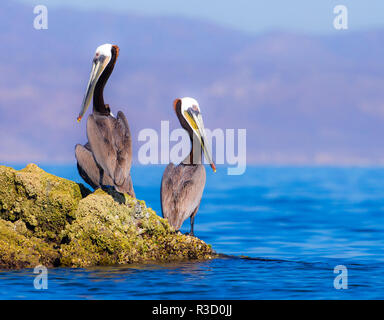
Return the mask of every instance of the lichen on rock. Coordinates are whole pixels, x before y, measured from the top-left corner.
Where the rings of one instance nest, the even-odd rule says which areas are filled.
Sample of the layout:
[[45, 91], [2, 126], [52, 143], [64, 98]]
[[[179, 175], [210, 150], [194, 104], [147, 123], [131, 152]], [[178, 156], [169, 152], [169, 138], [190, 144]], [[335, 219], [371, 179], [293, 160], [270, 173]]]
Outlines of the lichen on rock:
[[92, 193], [82, 185], [47, 173], [32, 163], [20, 171], [0, 165], [0, 268], [15, 268], [34, 267], [40, 263], [48, 267], [57, 266], [84, 267], [90, 266], [120, 264], [154, 261], [169, 261], [191, 259], [209, 259], [216, 256], [211, 247], [199, 239], [175, 232], [168, 222], [160, 217], [142, 201], [112, 190], [104, 191], [99, 189]]

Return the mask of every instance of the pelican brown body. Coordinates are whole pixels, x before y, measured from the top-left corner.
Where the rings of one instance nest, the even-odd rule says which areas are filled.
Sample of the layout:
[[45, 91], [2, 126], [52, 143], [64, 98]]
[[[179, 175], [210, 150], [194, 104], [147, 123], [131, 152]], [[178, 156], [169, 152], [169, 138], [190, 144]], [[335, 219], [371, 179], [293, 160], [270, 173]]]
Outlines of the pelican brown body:
[[181, 125], [189, 134], [192, 146], [190, 154], [176, 167], [172, 162], [167, 166], [164, 172], [161, 185], [161, 203], [163, 215], [176, 230], [179, 230], [185, 220], [190, 218], [191, 224], [190, 235], [194, 235], [194, 219], [199, 208], [206, 180], [206, 173], [204, 165], [202, 163], [202, 150], [211, 164], [212, 169], [216, 171], [215, 165], [211, 159], [209, 149], [207, 145], [204, 126], [197, 101], [191, 98], [184, 98], [182, 99], [176, 99], [174, 103], [174, 108]]
[[79, 173], [86, 182], [94, 188], [110, 186], [115, 188], [119, 192], [135, 196], [131, 179], [130, 173], [132, 158], [132, 144], [129, 126], [125, 116], [122, 111], [118, 111], [116, 119], [111, 113], [109, 105], [104, 103], [103, 93], [104, 87], [108, 79], [112, 72], [118, 56], [119, 48], [114, 45], [106, 44], [97, 48], [93, 63], [91, 74], [84, 99], [82, 109], [77, 120], [80, 121], [85, 113], [93, 96], [93, 113], [87, 118], [87, 136], [89, 142], [84, 145], [76, 145], [75, 151]]

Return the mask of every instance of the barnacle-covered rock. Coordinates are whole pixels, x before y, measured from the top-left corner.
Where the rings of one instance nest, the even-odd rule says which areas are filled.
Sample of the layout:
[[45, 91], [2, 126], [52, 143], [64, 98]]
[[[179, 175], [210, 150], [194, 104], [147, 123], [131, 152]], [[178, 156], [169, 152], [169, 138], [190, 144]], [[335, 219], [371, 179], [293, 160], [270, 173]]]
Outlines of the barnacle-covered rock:
[[142, 201], [112, 190], [104, 191], [99, 189], [92, 193], [82, 185], [47, 173], [32, 163], [20, 171], [0, 165], [0, 268], [15, 268], [34, 267], [40, 263], [48, 267], [58, 266], [82, 267], [100, 265], [122, 264], [153, 261], [168, 261], [192, 259], [209, 259], [216, 256], [211, 247], [201, 240], [175, 232], [168, 222], [160, 217]]

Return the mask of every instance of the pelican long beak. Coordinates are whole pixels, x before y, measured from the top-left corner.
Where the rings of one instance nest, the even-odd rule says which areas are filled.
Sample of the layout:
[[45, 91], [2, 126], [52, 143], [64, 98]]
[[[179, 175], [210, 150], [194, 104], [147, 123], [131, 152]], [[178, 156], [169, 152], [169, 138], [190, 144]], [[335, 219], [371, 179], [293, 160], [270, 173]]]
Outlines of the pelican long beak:
[[92, 99], [94, 90], [98, 80], [101, 74], [109, 63], [110, 57], [106, 57], [101, 55], [93, 60], [92, 68], [85, 95], [82, 103], [82, 107], [78, 117], [77, 120], [79, 123], [81, 120], [88, 108]]
[[210, 152], [210, 147], [208, 144], [204, 125], [202, 117], [200, 113], [200, 112], [195, 111], [191, 110], [186, 112], [187, 120], [189, 123], [191, 127], [198, 137], [200, 141], [205, 156], [209, 162], [211, 167], [214, 172], [216, 172], [216, 167], [212, 159], [211, 150]]

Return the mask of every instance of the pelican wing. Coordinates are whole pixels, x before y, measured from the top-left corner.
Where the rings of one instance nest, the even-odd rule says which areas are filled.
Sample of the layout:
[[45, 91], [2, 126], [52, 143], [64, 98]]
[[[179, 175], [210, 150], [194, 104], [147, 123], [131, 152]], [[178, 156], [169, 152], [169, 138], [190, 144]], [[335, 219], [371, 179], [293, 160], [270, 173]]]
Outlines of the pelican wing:
[[131, 141], [131, 137], [130, 132], [126, 118], [122, 112], [119, 111], [116, 119], [110, 116], [99, 116], [91, 115], [88, 117], [87, 128], [87, 134], [93, 155], [97, 163], [114, 182], [117, 186], [121, 186], [129, 176], [132, 156]]
[[77, 144], [75, 148], [75, 153], [77, 161], [78, 170], [83, 179], [91, 186], [94, 188], [100, 187], [100, 184], [105, 185], [113, 185], [113, 181], [107, 175], [103, 174], [94, 159], [89, 143], [84, 146]]
[[92, 114], [88, 117], [87, 124], [87, 134], [90, 145], [95, 159], [99, 166], [103, 169], [105, 173], [113, 179], [116, 165], [116, 151], [114, 147], [113, 136], [113, 130], [112, 117], [100, 116], [96, 116]]
[[77, 165], [79, 173], [86, 183], [88, 183], [92, 188], [96, 188], [100, 183], [100, 170], [97, 165], [94, 159], [92, 153], [88, 149], [78, 143], [75, 148], [75, 154], [77, 161]]
[[130, 178], [130, 171], [132, 159], [132, 150], [131, 135], [128, 123], [125, 116], [123, 112], [119, 111], [115, 123], [115, 143], [117, 154], [117, 161], [115, 170], [114, 175], [114, 180], [117, 185], [122, 185], [129, 176]]
[[199, 205], [201, 200], [205, 184], [206, 175], [204, 166], [190, 166], [180, 165], [176, 167], [172, 164], [169, 164], [166, 169], [163, 175], [161, 189], [161, 200], [163, 217], [167, 219], [174, 228], [178, 230], [186, 219], [187, 219], [195, 212]]

